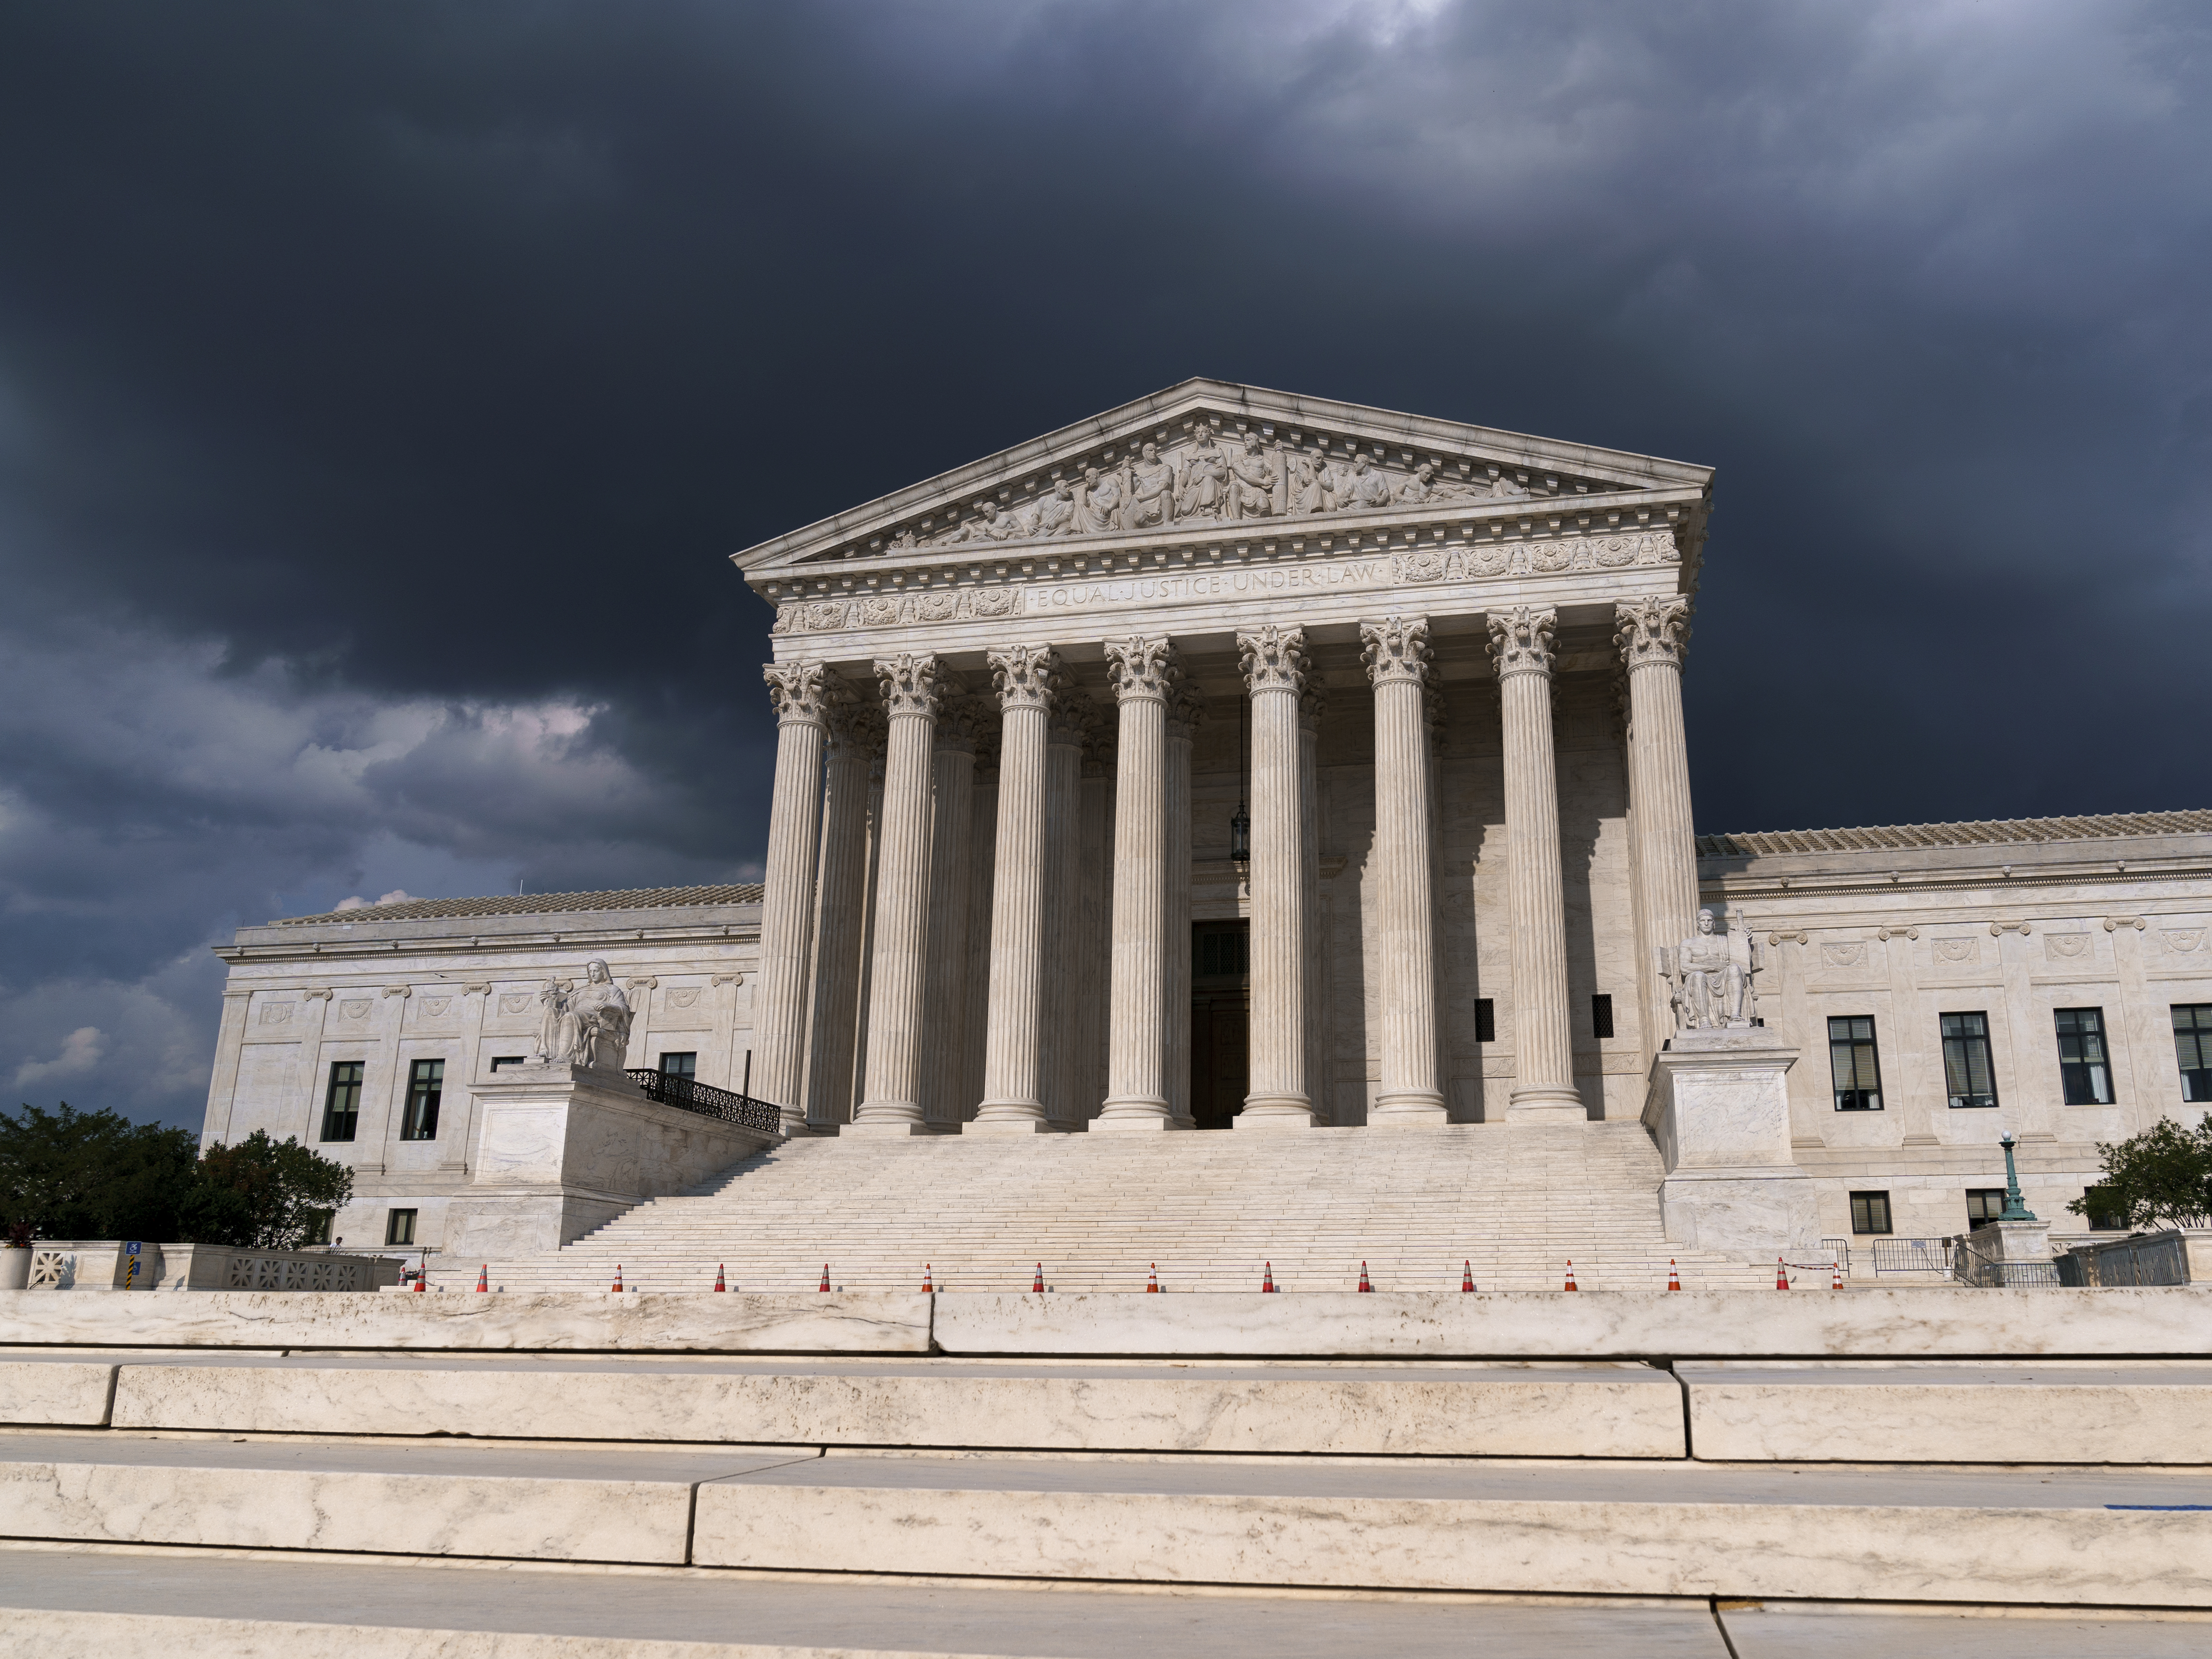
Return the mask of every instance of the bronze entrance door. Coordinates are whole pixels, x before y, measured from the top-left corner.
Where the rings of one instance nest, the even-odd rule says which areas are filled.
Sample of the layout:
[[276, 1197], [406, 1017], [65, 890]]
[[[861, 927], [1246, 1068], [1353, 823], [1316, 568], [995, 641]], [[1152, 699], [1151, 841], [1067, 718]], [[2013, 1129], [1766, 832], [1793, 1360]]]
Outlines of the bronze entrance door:
[[1194, 922], [1192, 931], [1191, 1111], [1199, 1129], [1226, 1129], [1242, 1109], [1249, 1087], [1249, 921], [1236, 919]]

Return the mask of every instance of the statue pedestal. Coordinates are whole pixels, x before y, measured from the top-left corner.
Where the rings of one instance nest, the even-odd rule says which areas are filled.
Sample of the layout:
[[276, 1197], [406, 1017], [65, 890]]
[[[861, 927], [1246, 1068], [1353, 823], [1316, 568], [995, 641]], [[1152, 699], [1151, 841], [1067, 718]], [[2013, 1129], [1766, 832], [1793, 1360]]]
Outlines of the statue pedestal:
[[445, 1251], [461, 1258], [507, 1258], [555, 1250], [646, 1200], [686, 1191], [739, 1160], [776, 1142], [778, 1137], [648, 1099], [620, 1070], [550, 1062], [501, 1069], [492, 1080], [472, 1086], [481, 1116], [471, 1184], [453, 1205]]
[[1814, 1182], [1792, 1159], [1785, 1077], [1798, 1051], [1776, 1043], [1763, 1026], [1682, 1032], [1654, 1060], [1642, 1120], [1662, 1152], [1666, 1174], [1659, 1194], [1668, 1239], [1743, 1261], [1769, 1260], [1779, 1255], [1807, 1260], [1820, 1246]]

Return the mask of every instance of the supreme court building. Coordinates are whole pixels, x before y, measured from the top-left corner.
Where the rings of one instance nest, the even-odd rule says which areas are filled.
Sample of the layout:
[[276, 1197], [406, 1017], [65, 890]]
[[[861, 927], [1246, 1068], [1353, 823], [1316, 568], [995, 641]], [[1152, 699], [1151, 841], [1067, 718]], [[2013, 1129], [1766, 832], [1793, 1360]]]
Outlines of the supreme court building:
[[1706, 908], [1746, 1023], [1790, 1051], [1783, 1152], [1818, 1188], [1820, 1231], [1842, 1235], [1875, 1190], [1899, 1231], [1960, 1231], [2004, 1129], [2017, 1135], [2030, 1200], [2059, 1207], [2096, 1180], [2095, 1146], [2212, 1101], [2212, 812], [1697, 836], [1680, 685], [1712, 500], [1710, 468], [1198, 379], [890, 495], [734, 556], [744, 578], [775, 611], [767, 684], [779, 720], [764, 885], [376, 906], [240, 932], [207, 1122], [210, 1139], [262, 1127], [315, 1140], [345, 1065], [361, 1112], [345, 1133], [363, 1209], [465, 1202], [478, 1114], [452, 1109], [423, 1141], [409, 1079], [435, 1060], [459, 1095], [528, 1053], [544, 978], [603, 957], [636, 1009], [628, 1059], [774, 1103], [791, 1135], [1019, 1135], [1637, 1119], [1685, 1019], [1677, 1000]]

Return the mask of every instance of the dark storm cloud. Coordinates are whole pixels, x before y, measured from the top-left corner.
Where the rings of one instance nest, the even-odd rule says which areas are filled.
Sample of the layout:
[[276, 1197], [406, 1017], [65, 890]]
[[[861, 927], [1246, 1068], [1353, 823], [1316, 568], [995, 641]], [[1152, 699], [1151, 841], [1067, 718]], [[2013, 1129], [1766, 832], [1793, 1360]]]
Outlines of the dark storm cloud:
[[1716, 464], [1718, 501], [1690, 680], [1700, 822], [1711, 830], [2207, 805], [2191, 730], [2207, 617], [2206, 27], [2187, 7], [1356, 4], [507, 5], [13, 7], [0, 20], [0, 537], [9, 573], [0, 689], [0, 866], [9, 929], [0, 1065], [23, 1092], [191, 1117], [204, 1079], [219, 968], [203, 948], [234, 925], [348, 896], [740, 878], [759, 860], [769, 732], [757, 679], [766, 617], [726, 566], [730, 550], [1196, 373]]

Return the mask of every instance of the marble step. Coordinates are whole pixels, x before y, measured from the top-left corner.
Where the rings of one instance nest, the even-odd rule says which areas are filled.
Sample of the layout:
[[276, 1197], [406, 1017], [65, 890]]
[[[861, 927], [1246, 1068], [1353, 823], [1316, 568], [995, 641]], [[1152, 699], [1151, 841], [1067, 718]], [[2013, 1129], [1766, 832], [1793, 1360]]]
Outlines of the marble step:
[[[975, 1659], [1310, 1659], [1383, 1653], [1401, 1659], [1574, 1659], [1634, 1654], [1640, 1659], [1730, 1659], [1718, 1625], [1705, 1601], [1616, 1602], [1163, 1593], [1099, 1587], [1028, 1588], [984, 1582], [918, 1585], [809, 1577], [779, 1578], [694, 1570], [497, 1569], [454, 1563], [408, 1564], [403, 1595], [387, 1563], [0, 1544], [0, 1616], [21, 1650], [49, 1659], [112, 1659], [118, 1654], [187, 1653], [199, 1659], [896, 1659], [972, 1656]], [[2039, 1659], [2050, 1649], [2010, 1648], [2010, 1659]], [[1781, 1659], [1782, 1650], [1747, 1651], [1742, 1659]], [[2136, 1646], [2131, 1652], [2163, 1659], [2169, 1650]]]
[[60, 1541], [904, 1576], [1352, 1591], [1917, 1600], [2067, 1607], [2212, 1607], [2212, 1513], [2202, 1509], [2207, 1472], [2026, 1466], [1999, 1468], [1584, 1462], [796, 1453], [793, 1449], [500, 1445], [461, 1442], [168, 1437], [111, 1431], [0, 1436], [0, 1535]]

